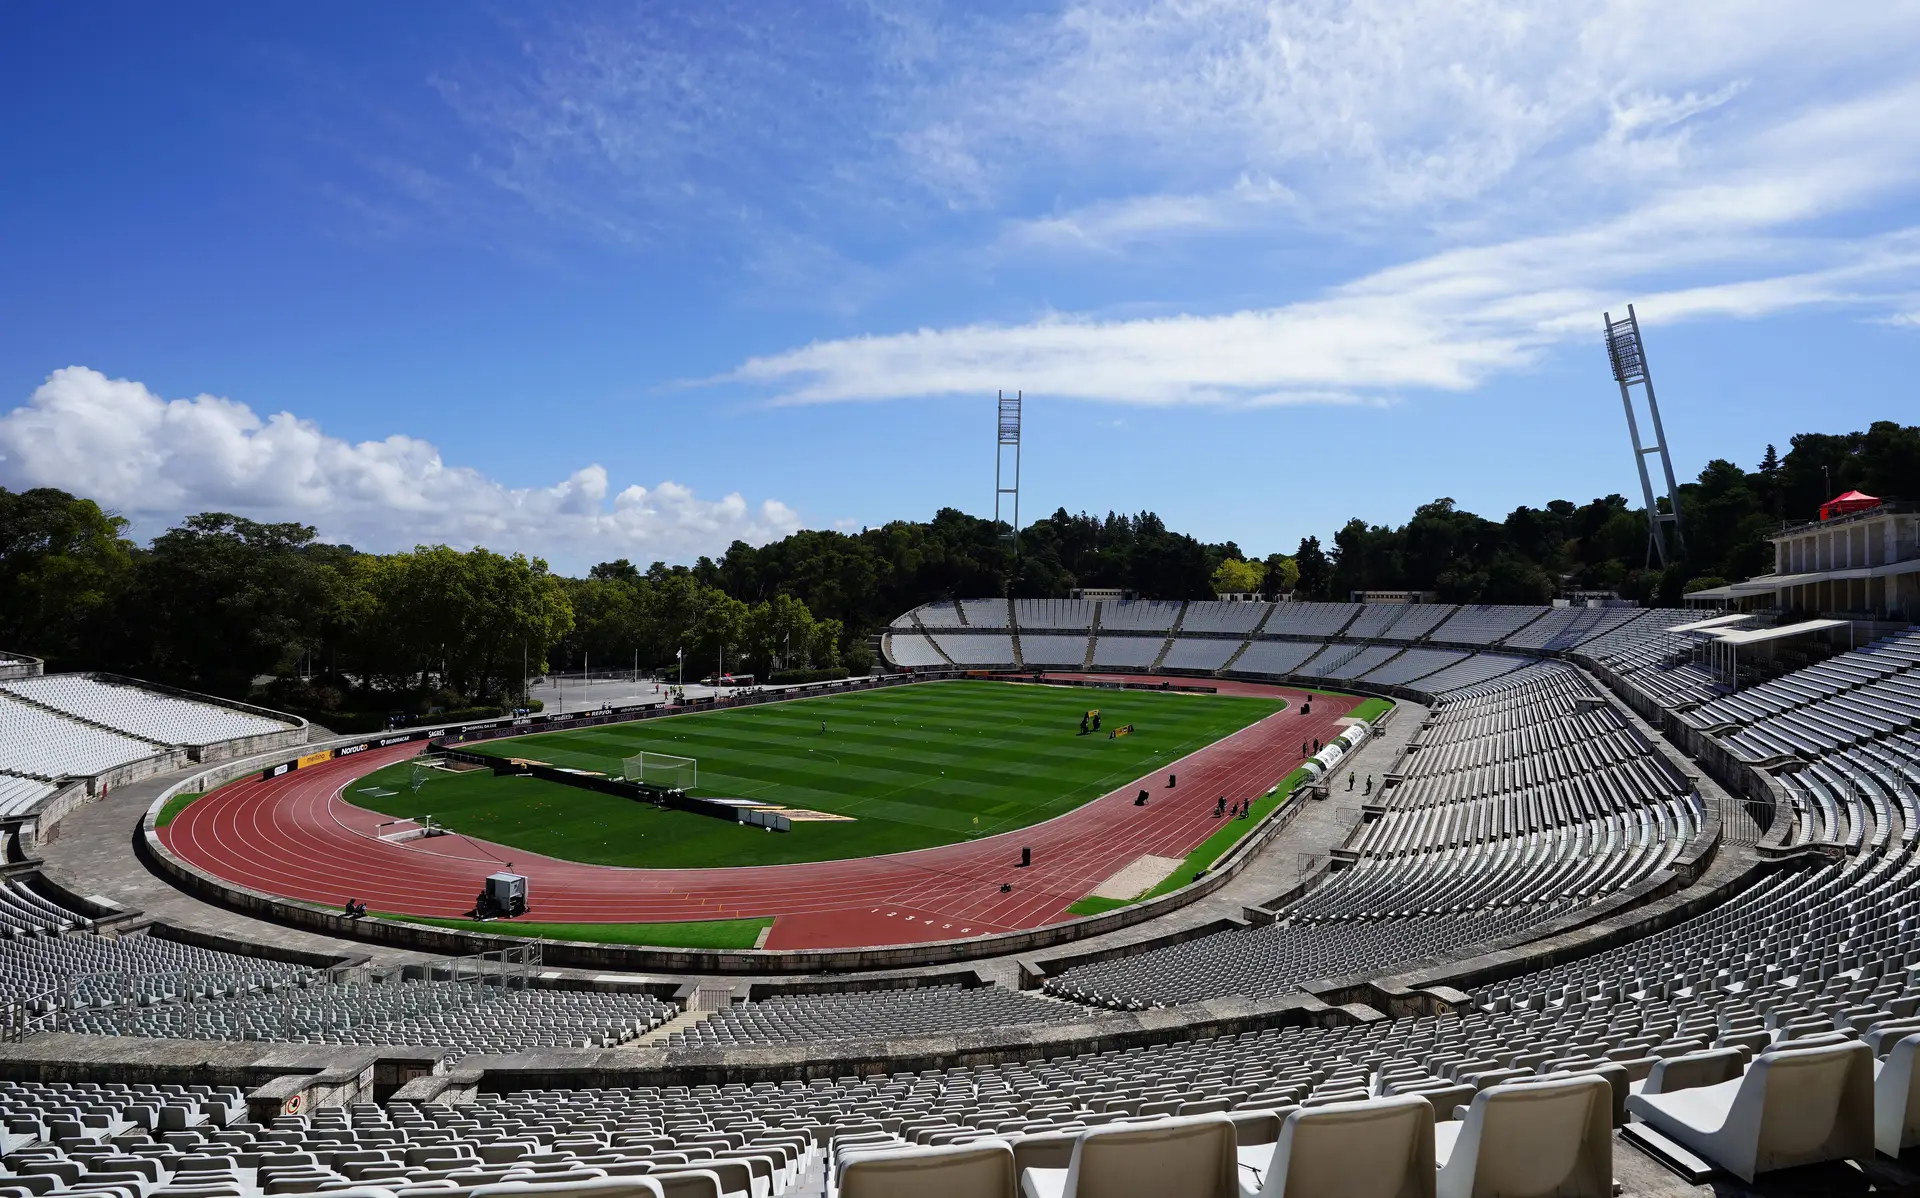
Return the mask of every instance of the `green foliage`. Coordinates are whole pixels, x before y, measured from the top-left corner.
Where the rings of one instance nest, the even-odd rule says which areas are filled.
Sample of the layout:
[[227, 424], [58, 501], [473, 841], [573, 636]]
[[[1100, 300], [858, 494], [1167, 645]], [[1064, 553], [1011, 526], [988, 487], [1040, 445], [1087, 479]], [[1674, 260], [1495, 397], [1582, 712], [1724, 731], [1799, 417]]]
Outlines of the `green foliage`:
[[204, 792], [191, 792], [177, 794], [168, 800], [157, 814], [155, 822], [157, 828], [164, 828], [169, 824], [194, 801], [200, 798]]
[[1352, 718], [1369, 723], [1392, 708], [1393, 704], [1392, 700], [1376, 697], [1370, 697], [1362, 700], [1348, 715]]
[[1296, 557], [1273, 553], [1265, 559], [1261, 588], [1265, 597], [1270, 600], [1292, 593], [1300, 584], [1301, 569]]
[[1228, 558], [1221, 561], [1212, 573], [1210, 581], [1215, 593], [1220, 594], [1256, 592], [1260, 590], [1266, 573], [1265, 562], [1250, 562], [1236, 558]]
[[101, 635], [114, 627], [110, 614], [121, 602], [133, 578], [133, 546], [124, 538], [125, 520], [105, 513], [96, 504], [50, 488], [37, 488], [14, 494], [0, 487], [0, 645], [38, 654], [57, 666], [98, 666], [114, 660]]

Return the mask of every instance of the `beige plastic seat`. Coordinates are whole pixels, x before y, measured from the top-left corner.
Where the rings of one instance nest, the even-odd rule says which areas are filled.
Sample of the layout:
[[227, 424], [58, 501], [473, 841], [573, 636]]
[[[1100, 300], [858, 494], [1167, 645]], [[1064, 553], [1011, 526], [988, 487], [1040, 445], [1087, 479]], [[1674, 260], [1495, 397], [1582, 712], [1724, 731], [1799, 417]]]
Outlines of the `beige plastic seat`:
[[515, 1181], [475, 1187], [471, 1191], [469, 1198], [664, 1198], [661, 1186], [649, 1177], [603, 1177], [558, 1181]]
[[1920, 1069], [1916, 1069], [1916, 1061], [1920, 1059], [1920, 1033], [1908, 1035], [1894, 1043], [1885, 1060], [1875, 1062], [1874, 1135], [1876, 1148], [1886, 1155], [1896, 1157], [1906, 1148], [1920, 1143]]
[[881, 1150], [856, 1150], [842, 1155], [838, 1171], [839, 1198], [1016, 1198], [1017, 1187], [1013, 1148], [1003, 1140], [982, 1140], [962, 1145]]
[[1865, 1158], [1873, 1149], [1874, 1087], [1871, 1052], [1863, 1042], [1853, 1041], [1804, 1049], [1788, 1048], [1759, 1055], [1740, 1079], [1663, 1094], [1638, 1094], [1629, 1099], [1629, 1110], [1660, 1132], [1749, 1182], [1762, 1172], [1824, 1161]]
[[1243, 1193], [1267, 1198], [1434, 1198], [1435, 1188], [1433, 1107], [1423, 1096], [1404, 1095], [1301, 1109], [1287, 1116], [1275, 1145], [1241, 1149], [1242, 1179], [1255, 1183], [1244, 1186]]
[[1747, 1056], [1736, 1048], [1721, 1048], [1666, 1059], [1655, 1065], [1644, 1082], [1635, 1083], [1634, 1093], [1660, 1094], [1722, 1083], [1739, 1078], [1745, 1070]]
[[1216, 1113], [1094, 1128], [1081, 1135], [1066, 1169], [1028, 1169], [1020, 1175], [1021, 1192], [1028, 1198], [1238, 1198], [1235, 1126], [1225, 1115]]
[[725, 1198], [719, 1177], [711, 1170], [688, 1169], [649, 1174], [649, 1179], [659, 1185], [664, 1198]]
[[1612, 1198], [1612, 1086], [1606, 1077], [1590, 1074], [1496, 1085], [1476, 1094], [1463, 1119], [1436, 1127], [1437, 1198]]

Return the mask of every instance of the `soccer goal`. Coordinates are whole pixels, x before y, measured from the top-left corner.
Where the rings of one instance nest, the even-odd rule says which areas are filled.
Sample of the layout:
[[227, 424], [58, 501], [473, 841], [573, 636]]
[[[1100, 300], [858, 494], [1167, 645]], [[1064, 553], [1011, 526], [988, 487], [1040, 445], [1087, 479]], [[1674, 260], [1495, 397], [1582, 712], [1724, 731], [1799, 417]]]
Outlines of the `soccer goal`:
[[623, 777], [646, 787], [668, 790], [691, 791], [697, 784], [697, 759], [650, 752], [642, 752], [623, 760]]

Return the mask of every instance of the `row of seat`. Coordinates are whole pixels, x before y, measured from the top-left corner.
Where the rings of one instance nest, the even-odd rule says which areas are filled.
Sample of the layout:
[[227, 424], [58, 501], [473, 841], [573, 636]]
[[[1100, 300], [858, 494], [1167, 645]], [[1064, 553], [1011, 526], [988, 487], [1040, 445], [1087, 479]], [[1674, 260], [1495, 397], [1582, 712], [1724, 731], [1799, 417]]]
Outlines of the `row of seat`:
[[887, 1038], [1022, 1024], [1078, 1022], [1087, 1016], [1083, 1009], [996, 985], [965, 989], [954, 985], [905, 989], [783, 996], [724, 1008], [686, 1030], [670, 1033], [667, 1042], [672, 1047], [797, 1043], [846, 1038]]
[[58, 674], [0, 682], [0, 689], [88, 722], [149, 741], [170, 745], [202, 746], [223, 741], [289, 731], [297, 727], [297, 723], [116, 682], [107, 682], [86, 674]]

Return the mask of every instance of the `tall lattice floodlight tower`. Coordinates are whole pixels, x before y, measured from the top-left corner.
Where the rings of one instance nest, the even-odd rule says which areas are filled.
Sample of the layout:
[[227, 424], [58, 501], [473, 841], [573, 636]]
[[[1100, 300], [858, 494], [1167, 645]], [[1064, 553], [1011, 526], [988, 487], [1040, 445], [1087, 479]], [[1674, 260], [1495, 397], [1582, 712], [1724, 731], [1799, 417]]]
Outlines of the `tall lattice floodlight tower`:
[[[1684, 550], [1676, 482], [1634, 307], [1629, 303], [1627, 318], [1617, 322], [1604, 312], [1606, 342], [1612, 370], [1620, 389], [1649, 521], [1648, 563], [1656, 557], [1663, 568]], [[1669, 510], [1662, 512], [1657, 505], [1646, 461], [1648, 455], [1657, 453], [1661, 459]], [[1656, 443], [1643, 446], [1632, 388], [1638, 385], [1643, 391]]]
[[1011, 539], [1016, 559], [1018, 554], [1021, 415], [1022, 393], [1018, 391], [1010, 398], [998, 391], [996, 462], [996, 485], [994, 518], [996, 523], [1001, 522], [1003, 500], [1010, 501], [1011, 513]]

